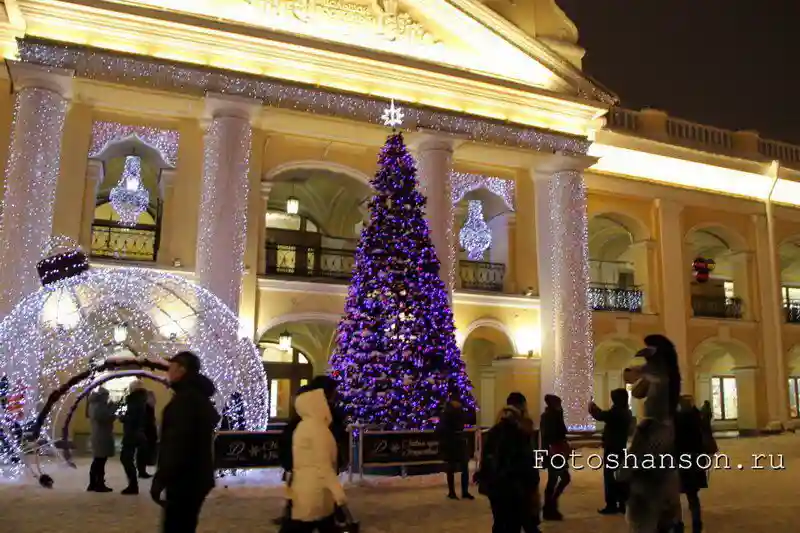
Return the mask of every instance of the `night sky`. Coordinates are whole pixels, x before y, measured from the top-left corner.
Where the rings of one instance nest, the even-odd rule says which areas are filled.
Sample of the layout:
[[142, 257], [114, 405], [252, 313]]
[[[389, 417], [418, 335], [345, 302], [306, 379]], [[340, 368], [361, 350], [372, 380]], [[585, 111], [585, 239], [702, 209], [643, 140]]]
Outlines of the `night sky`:
[[622, 106], [636, 109], [647, 107], [661, 109], [676, 117], [734, 130], [756, 130], [762, 137], [800, 144], [800, 0], [556, 0], [579, 28], [581, 46], [587, 50], [583, 65], [586, 72], [618, 96]]

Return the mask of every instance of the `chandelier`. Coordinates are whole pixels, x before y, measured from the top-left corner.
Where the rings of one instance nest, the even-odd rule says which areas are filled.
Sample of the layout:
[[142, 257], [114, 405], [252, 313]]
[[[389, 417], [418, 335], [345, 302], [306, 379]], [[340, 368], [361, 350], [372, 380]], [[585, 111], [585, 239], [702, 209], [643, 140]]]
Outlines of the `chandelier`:
[[460, 243], [464, 250], [467, 250], [469, 261], [480, 261], [483, 257], [484, 252], [491, 246], [492, 241], [491, 230], [484, 219], [482, 203], [477, 200], [472, 200], [468, 202], [468, 212], [467, 217], [459, 234]]
[[111, 191], [109, 197], [112, 207], [119, 217], [119, 224], [132, 227], [136, 225], [141, 214], [146, 211], [149, 206], [149, 192], [143, 187], [141, 179], [141, 158], [135, 155], [126, 156], [123, 172], [119, 182]]

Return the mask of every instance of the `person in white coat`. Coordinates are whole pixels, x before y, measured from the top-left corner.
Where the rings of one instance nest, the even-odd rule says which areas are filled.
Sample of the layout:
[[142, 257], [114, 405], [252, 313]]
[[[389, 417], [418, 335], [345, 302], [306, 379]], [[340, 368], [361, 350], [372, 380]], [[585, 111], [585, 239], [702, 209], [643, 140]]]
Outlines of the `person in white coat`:
[[346, 496], [338, 477], [337, 468], [337, 444], [329, 428], [332, 416], [324, 391], [317, 389], [300, 394], [295, 401], [295, 410], [302, 420], [298, 425], [292, 437], [293, 469], [289, 496], [292, 501], [291, 518], [284, 526], [284, 531], [295, 533], [334, 533], [338, 531], [335, 518], [336, 506], [344, 507], [346, 503]]

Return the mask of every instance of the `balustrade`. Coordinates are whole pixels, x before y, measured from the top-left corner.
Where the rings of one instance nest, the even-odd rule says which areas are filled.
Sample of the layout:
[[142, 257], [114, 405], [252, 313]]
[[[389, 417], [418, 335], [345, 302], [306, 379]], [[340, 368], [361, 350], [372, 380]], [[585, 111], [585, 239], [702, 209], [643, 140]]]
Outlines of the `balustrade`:
[[800, 300], [786, 300], [784, 303], [784, 309], [786, 316], [786, 321], [789, 323], [800, 323]]
[[637, 313], [641, 313], [643, 306], [643, 292], [637, 287], [624, 288], [608, 284], [591, 283], [589, 290], [589, 297], [591, 308], [595, 311], [604, 311]]
[[146, 225], [138, 225], [132, 228], [122, 227], [115, 224], [105, 224], [97, 222], [92, 225], [92, 237], [91, 256], [133, 261], [155, 261], [158, 247], [158, 230], [156, 226]]
[[503, 286], [505, 274], [505, 264], [463, 260], [459, 262], [459, 271], [460, 285], [461, 289], [497, 292], [503, 292]]
[[349, 281], [355, 263], [354, 252], [350, 250], [267, 243], [266, 248], [266, 275], [283, 275], [307, 278], [323, 278], [327, 280]]
[[698, 317], [728, 319], [741, 319], [743, 315], [743, 301], [739, 298], [734, 298], [710, 296], [693, 295], [691, 300], [694, 317]]

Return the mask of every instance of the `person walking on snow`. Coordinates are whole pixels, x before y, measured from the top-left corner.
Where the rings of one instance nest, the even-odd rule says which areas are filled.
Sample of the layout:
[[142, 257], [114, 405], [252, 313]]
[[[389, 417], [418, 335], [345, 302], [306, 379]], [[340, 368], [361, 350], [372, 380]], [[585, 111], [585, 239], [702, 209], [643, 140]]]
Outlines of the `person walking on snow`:
[[544, 398], [546, 407], [541, 417], [540, 425], [542, 447], [548, 455], [547, 462], [548, 478], [545, 490], [542, 517], [546, 520], [563, 520], [563, 516], [559, 510], [559, 499], [571, 480], [568, 463], [571, 453], [571, 448], [567, 439], [567, 429], [565, 424], [561, 397], [548, 393]]
[[446, 464], [446, 473], [448, 488], [448, 498], [458, 500], [455, 488], [455, 473], [460, 471], [461, 491], [462, 498], [468, 500], [475, 500], [469, 491], [469, 464], [470, 452], [464, 431], [465, 425], [465, 414], [460, 399], [453, 398], [448, 402], [443, 411], [437, 431], [439, 432], [439, 447], [442, 457]]
[[622, 387], [611, 391], [612, 407], [608, 410], [603, 410], [592, 401], [589, 407], [589, 413], [596, 420], [605, 424], [603, 429], [602, 440], [604, 456], [603, 473], [605, 500], [606, 506], [598, 512], [605, 515], [620, 514], [624, 515], [626, 511], [626, 483], [617, 480], [616, 476], [619, 466], [619, 462], [622, 461], [632, 427], [633, 416], [629, 406], [629, 396], [627, 390]]
[[103, 493], [113, 491], [106, 485], [105, 476], [105, 469], [108, 458], [113, 457], [115, 450], [113, 427], [116, 416], [116, 405], [111, 401], [109, 391], [101, 387], [89, 396], [88, 403], [88, 415], [91, 426], [91, 444], [93, 461], [90, 466], [88, 492], [99, 492]]
[[126, 409], [124, 414], [121, 418], [123, 425], [123, 434], [120, 458], [128, 480], [128, 485], [121, 493], [125, 495], [135, 495], [139, 493], [138, 474], [144, 466], [140, 465], [138, 469], [135, 462], [143, 457], [140, 450], [147, 446], [146, 430], [147, 426], [147, 393], [141, 381], [137, 380], [130, 384], [129, 393], [125, 401]]
[[151, 496], [163, 509], [163, 533], [195, 533], [201, 509], [206, 498], [215, 485], [213, 450], [214, 433], [221, 418], [213, 405], [212, 398], [216, 390], [212, 382], [201, 373], [201, 364], [198, 356], [191, 352], [181, 352], [171, 358], [167, 375], [174, 395], [163, 411], [159, 453], [156, 472], [151, 487]]
[[289, 495], [291, 502], [291, 518], [284, 523], [281, 531], [287, 533], [337, 533], [339, 529], [336, 522], [336, 509], [346, 506], [346, 496], [338, 477], [337, 464], [338, 460], [337, 443], [330, 429], [332, 418], [331, 410], [324, 391], [320, 389], [314, 389], [299, 395], [295, 401], [295, 409], [301, 420], [294, 431], [292, 438], [292, 474]]

